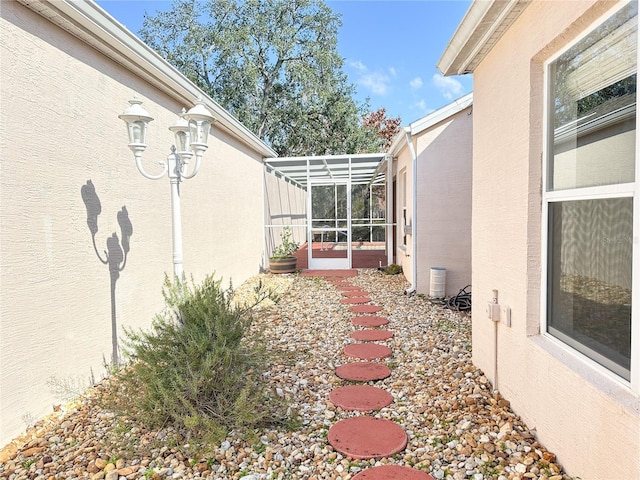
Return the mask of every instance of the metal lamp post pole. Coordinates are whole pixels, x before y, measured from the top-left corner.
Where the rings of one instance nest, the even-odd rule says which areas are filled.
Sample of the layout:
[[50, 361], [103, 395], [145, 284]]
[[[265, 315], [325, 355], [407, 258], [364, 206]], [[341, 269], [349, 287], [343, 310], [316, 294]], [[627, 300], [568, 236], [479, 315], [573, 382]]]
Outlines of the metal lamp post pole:
[[171, 190], [172, 231], [173, 259], [174, 276], [179, 279], [183, 279], [183, 252], [182, 237], [181, 214], [180, 183], [179, 158], [177, 158], [177, 154], [173, 153], [167, 160], [169, 165], [168, 174], [170, 180]]

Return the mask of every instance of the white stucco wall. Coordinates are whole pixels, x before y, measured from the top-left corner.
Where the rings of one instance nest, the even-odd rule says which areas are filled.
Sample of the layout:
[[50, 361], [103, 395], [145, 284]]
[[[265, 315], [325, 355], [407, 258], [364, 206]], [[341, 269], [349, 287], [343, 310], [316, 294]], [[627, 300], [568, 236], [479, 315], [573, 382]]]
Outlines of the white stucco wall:
[[[90, 378], [100, 379], [112, 355], [112, 317], [119, 336], [125, 327], [148, 327], [154, 314], [162, 309], [161, 289], [165, 273], [172, 274], [170, 186], [167, 177], [157, 181], [146, 180], [136, 170], [123, 123], [118, 117], [136, 92], [144, 103], [144, 108], [153, 116], [143, 160], [150, 170], [169, 153], [173, 138], [168, 129], [183, 105], [155, 89], [149, 83], [16, 2], [3, 2], [0, 23], [0, 52], [2, 64], [1, 98], [0, 283], [0, 446], [26, 427], [23, 420], [35, 419], [51, 411], [52, 405], [61, 402], [47, 383], [50, 379], [88, 384]], [[183, 228], [185, 272], [199, 280], [212, 271], [237, 285], [259, 271], [263, 253], [263, 186], [261, 156], [214, 126], [199, 175], [182, 185]], [[125, 206], [133, 229], [126, 265], [114, 284], [115, 313], [111, 306], [112, 294], [109, 268], [99, 260], [97, 253], [104, 257], [108, 239], [114, 232], [122, 240], [116, 214]], [[101, 205], [94, 251], [80, 188], [91, 180]]]
[[[468, 107], [426, 128], [417, 128], [411, 139], [417, 158], [417, 210], [414, 223], [413, 201], [413, 166], [411, 150], [405, 140], [395, 153], [394, 173], [396, 182], [396, 198], [395, 203], [397, 224], [396, 235], [396, 256], [406, 278], [411, 282], [413, 277], [413, 260], [417, 260], [416, 291], [427, 296], [430, 292], [430, 276], [432, 267], [446, 268], [445, 295], [450, 296], [458, 293], [460, 289], [471, 283], [471, 200], [472, 178], [472, 107]], [[406, 247], [402, 246], [402, 172], [406, 172], [406, 197], [407, 219], [416, 225], [416, 259], [412, 259], [412, 236], [408, 234]]]
[[[411, 256], [412, 254], [412, 241], [411, 230], [407, 228], [406, 245], [403, 244], [403, 196], [405, 196], [406, 208], [406, 215], [407, 223], [413, 223], [414, 213], [413, 215], [412, 192], [412, 182], [413, 174], [412, 159], [409, 148], [406, 145], [396, 156], [396, 160], [394, 163], [394, 171], [396, 186], [396, 196], [394, 204], [396, 211], [396, 237], [395, 241], [396, 249], [396, 263], [402, 267], [404, 276], [410, 281], [412, 280], [413, 268]], [[403, 182], [406, 182], [406, 193], [403, 193]]]
[[[473, 265], [473, 360], [489, 377], [531, 428], [535, 428], [541, 442], [556, 455], [569, 474], [584, 479], [640, 479], [640, 400], [625, 385], [590, 362], [584, 360], [540, 333], [541, 245], [542, 128], [543, 102], [543, 62], [577, 36], [611, 6], [609, 2], [574, 1], [555, 2], [550, 9], [548, 2], [532, 2], [474, 72], [473, 179], [472, 261]], [[495, 338], [493, 323], [486, 318], [485, 306], [492, 296], [492, 289], [498, 289], [499, 304], [512, 307], [512, 327], [499, 323]], [[494, 357], [496, 339], [498, 355]]]
[[418, 155], [418, 191], [416, 192], [418, 208], [418, 259], [417, 292], [429, 295], [430, 289], [430, 267], [439, 267], [446, 268], [445, 294], [449, 296], [454, 295], [471, 282], [471, 201], [472, 179], [472, 106], [416, 135], [416, 151]]

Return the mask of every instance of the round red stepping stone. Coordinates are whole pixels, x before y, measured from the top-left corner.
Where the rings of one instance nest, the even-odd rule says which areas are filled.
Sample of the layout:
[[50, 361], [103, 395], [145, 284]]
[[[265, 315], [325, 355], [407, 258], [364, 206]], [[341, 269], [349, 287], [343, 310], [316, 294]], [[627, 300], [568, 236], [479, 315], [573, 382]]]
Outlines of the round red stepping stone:
[[369, 302], [372, 300], [368, 297], [351, 297], [349, 298], [345, 298], [340, 300], [340, 303], [345, 304], [364, 304]]
[[351, 321], [354, 326], [373, 327], [377, 327], [388, 324], [389, 322], [387, 318], [378, 316], [370, 316], [367, 315], [363, 316], [353, 317]]
[[425, 480], [436, 480], [432, 476], [422, 471], [403, 466], [393, 465], [384, 465], [367, 469], [360, 472], [353, 477], [352, 480]]
[[354, 459], [366, 459], [388, 457], [405, 449], [408, 439], [403, 429], [393, 421], [365, 416], [346, 418], [336, 423], [328, 431], [328, 442], [338, 451]]
[[346, 356], [358, 358], [365, 360], [370, 360], [390, 357], [392, 353], [391, 349], [388, 347], [383, 345], [372, 343], [358, 343], [354, 344], [349, 344], [343, 348], [343, 352]]
[[375, 387], [367, 385], [347, 385], [349, 386], [340, 387], [330, 392], [329, 399], [333, 404], [345, 410], [366, 411], [378, 410], [389, 405], [393, 402], [393, 397], [385, 390]]
[[362, 290], [358, 289], [359, 290], [349, 290], [343, 291], [341, 292], [343, 296], [348, 297], [363, 297], [368, 295], [368, 293]]
[[337, 367], [335, 371], [337, 376], [343, 379], [353, 381], [364, 381], [364, 382], [384, 379], [390, 376], [391, 372], [389, 368], [384, 364], [372, 362], [351, 362]]
[[378, 312], [382, 310], [382, 307], [374, 305], [355, 305], [349, 308], [351, 312], [358, 313], [374, 313]]
[[[390, 331], [382, 329], [366, 329], [364, 330], [359, 330], [351, 333], [350, 336], [354, 339], [360, 341], [379, 341], [391, 339], [395, 335]], [[355, 317], [358, 318], [366, 318], [364, 317]]]

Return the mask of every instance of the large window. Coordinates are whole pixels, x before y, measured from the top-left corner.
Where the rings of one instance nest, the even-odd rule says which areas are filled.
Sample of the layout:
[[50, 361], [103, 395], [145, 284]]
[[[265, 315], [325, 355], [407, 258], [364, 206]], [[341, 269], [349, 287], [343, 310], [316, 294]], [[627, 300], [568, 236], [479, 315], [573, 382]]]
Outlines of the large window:
[[634, 256], [633, 229], [640, 212], [634, 212], [634, 198], [638, 195], [636, 146], [637, 22], [637, 2], [632, 2], [618, 10], [548, 65], [547, 153], [544, 203], [548, 222], [546, 327], [548, 333], [627, 380], [631, 379], [632, 351], [640, 346], [632, 344], [632, 329], [640, 328], [639, 314], [632, 307], [632, 287]]

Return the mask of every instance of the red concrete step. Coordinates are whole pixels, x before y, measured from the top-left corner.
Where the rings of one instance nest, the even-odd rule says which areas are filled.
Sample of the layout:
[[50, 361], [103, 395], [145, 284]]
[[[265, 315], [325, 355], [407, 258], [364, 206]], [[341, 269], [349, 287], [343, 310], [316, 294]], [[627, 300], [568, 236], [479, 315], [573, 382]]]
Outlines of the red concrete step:
[[347, 290], [341, 291], [341, 294], [346, 297], [364, 297], [368, 296], [368, 293], [360, 289], [354, 290], [349, 289], [351, 290]]
[[383, 345], [372, 343], [356, 343], [354, 344], [349, 344], [343, 348], [343, 352], [346, 356], [358, 358], [365, 360], [372, 360], [390, 357], [393, 353], [389, 347]]
[[395, 465], [384, 465], [367, 469], [360, 472], [353, 477], [352, 480], [435, 480], [435, 478], [425, 472], [407, 467]]
[[[391, 331], [382, 329], [366, 329], [364, 330], [359, 330], [351, 333], [350, 336], [354, 339], [360, 341], [381, 341], [391, 339], [394, 335]], [[367, 317], [365, 317], [355, 317], [359, 319]]]
[[366, 297], [348, 297], [350, 298], [345, 298], [340, 300], [341, 305], [342, 304], [365, 304], [370, 302], [372, 298]]
[[335, 405], [345, 410], [366, 411], [378, 410], [387, 406], [393, 402], [393, 396], [384, 390], [379, 388], [367, 385], [349, 385], [334, 389], [329, 395], [329, 400]]
[[355, 305], [351, 307], [350, 306], [349, 310], [354, 313], [374, 313], [378, 312], [382, 310], [382, 307], [374, 305]]
[[353, 317], [351, 321], [354, 326], [371, 327], [377, 327], [389, 324], [388, 318], [377, 316], [362, 315], [364, 316]]
[[365, 416], [346, 418], [336, 423], [329, 429], [328, 440], [334, 449], [354, 459], [365, 459], [389, 457], [405, 449], [408, 439], [407, 435], [401, 427], [393, 421]]
[[361, 291], [361, 288], [358, 286], [353, 285], [349, 284], [342, 284], [344, 285], [339, 285], [336, 287], [338, 290], [342, 292], [347, 291]]
[[351, 362], [337, 367], [335, 371], [337, 376], [343, 379], [353, 381], [362, 381], [364, 382], [384, 379], [390, 376], [391, 373], [390, 368], [383, 364], [372, 362]]

